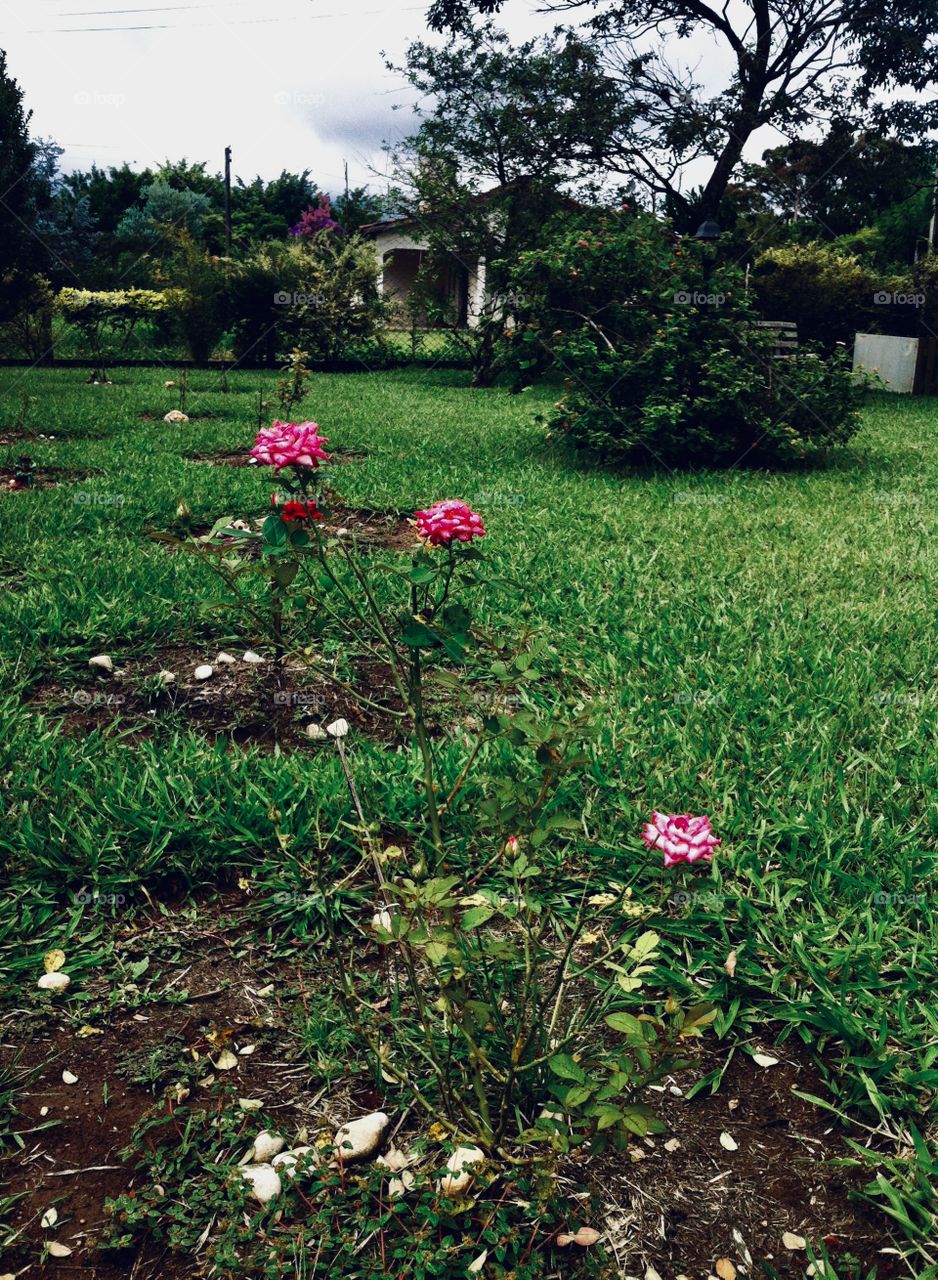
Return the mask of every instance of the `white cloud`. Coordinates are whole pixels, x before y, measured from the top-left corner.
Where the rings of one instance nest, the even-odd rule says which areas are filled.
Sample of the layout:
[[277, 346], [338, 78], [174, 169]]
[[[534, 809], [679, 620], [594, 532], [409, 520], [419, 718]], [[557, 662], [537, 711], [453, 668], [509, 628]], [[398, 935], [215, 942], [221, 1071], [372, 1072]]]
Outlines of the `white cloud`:
[[[392, 109], [411, 100], [410, 90], [385, 67], [382, 52], [399, 62], [410, 39], [427, 38], [424, 4], [394, 5], [387, 0], [199, 0], [5, 0], [0, 43], [7, 51], [10, 71], [23, 85], [34, 136], [52, 137], [65, 148], [64, 169], [128, 162], [139, 168], [183, 156], [221, 170], [225, 144], [233, 146], [233, 171], [246, 180], [309, 168], [320, 187], [339, 191], [346, 159], [352, 185], [367, 183], [380, 188], [385, 165], [381, 143], [406, 131], [409, 113]], [[532, 16], [525, 5], [509, 7], [505, 24], [520, 38], [549, 27], [551, 20]]]

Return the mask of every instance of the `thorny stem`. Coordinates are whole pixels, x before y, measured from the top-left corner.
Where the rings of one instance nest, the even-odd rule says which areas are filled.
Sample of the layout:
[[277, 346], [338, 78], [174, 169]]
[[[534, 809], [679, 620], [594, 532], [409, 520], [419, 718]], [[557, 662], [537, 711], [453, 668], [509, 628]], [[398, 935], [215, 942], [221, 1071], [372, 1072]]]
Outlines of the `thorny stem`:
[[[432, 840], [438, 859], [442, 853], [443, 843], [441, 822], [435, 794], [435, 770], [432, 751], [425, 723], [421, 661], [419, 648], [414, 646], [411, 658], [409, 700], [414, 716], [414, 730], [423, 764], [425, 802]], [[411, 615], [417, 614], [417, 587], [411, 584]]]

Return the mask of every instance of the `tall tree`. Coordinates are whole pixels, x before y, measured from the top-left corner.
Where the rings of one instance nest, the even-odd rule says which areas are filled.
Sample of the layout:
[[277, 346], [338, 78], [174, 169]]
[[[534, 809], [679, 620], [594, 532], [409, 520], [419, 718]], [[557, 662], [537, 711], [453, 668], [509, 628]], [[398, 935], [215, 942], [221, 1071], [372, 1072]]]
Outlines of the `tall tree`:
[[569, 185], [590, 176], [634, 118], [634, 108], [615, 79], [603, 67], [598, 45], [566, 32], [512, 46], [506, 33], [489, 24], [461, 26], [452, 42], [442, 49], [417, 41], [408, 48], [405, 67], [388, 66], [403, 73], [421, 96], [415, 110], [421, 122], [418, 133], [406, 140], [405, 149], [452, 163], [470, 182], [507, 185], [518, 181]]
[[[641, 182], [687, 223], [714, 215], [753, 134], [767, 125], [789, 134], [837, 117], [854, 129], [913, 138], [938, 123], [938, 105], [927, 91], [938, 79], [938, 0], [886, 6], [881, 0], [739, 0], [735, 5], [704, 0], [548, 0], [549, 7], [571, 15], [584, 11], [584, 26], [604, 50], [608, 65], [632, 97], [636, 109], [631, 124], [607, 155], [607, 163]], [[689, 46], [715, 44], [731, 72], [716, 93], [694, 79], [679, 61]], [[488, 14], [500, 11], [504, 0], [433, 0], [428, 19], [435, 29], [461, 29], [472, 12]], [[709, 160], [709, 177], [692, 200], [685, 194], [688, 166]]]
[[935, 149], [933, 145], [910, 146], [897, 139], [868, 134], [858, 136], [844, 122], [836, 121], [821, 141], [799, 137], [763, 153], [762, 164], [744, 166], [745, 182], [763, 195], [777, 211], [790, 221], [805, 219], [814, 223], [813, 233], [823, 238], [837, 237], [875, 224], [886, 209], [909, 201], [932, 189], [934, 183]]
[[15, 312], [25, 294], [29, 292], [31, 275], [43, 266], [45, 257], [41, 242], [32, 229], [35, 214], [37, 145], [29, 138], [29, 123], [32, 113], [25, 109], [21, 86], [9, 75], [6, 52], [0, 49], [0, 286], [0, 316], [5, 317]]
[[[534, 244], [544, 221], [563, 202], [562, 190], [590, 178], [609, 139], [624, 123], [628, 108], [617, 85], [599, 65], [596, 49], [568, 33], [530, 41], [513, 48], [506, 34], [487, 24], [466, 24], [444, 49], [416, 41], [409, 49], [403, 73], [428, 107], [416, 107], [421, 125], [393, 154], [401, 185], [397, 200], [428, 249], [411, 300], [414, 322], [445, 324], [470, 356], [474, 386], [489, 385], [497, 372], [498, 347], [513, 303], [508, 294], [509, 269], [517, 254]], [[464, 285], [441, 289], [441, 281], [461, 278]], [[464, 289], [469, 296], [468, 315], [458, 301]]]

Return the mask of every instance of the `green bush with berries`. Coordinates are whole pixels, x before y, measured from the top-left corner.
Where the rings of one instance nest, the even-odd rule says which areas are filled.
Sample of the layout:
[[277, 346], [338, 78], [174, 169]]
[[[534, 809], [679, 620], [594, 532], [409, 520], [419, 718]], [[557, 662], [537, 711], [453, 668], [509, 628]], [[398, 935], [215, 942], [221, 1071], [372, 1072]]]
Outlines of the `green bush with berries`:
[[814, 459], [847, 442], [857, 430], [864, 387], [852, 373], [844, 352], [828, 358], [803, 347], [794, 355], [776, 359], [774, 334], [758, 325], [759, 316], [741, 268], [720, 259], [719, 248], [679, 236], [654, 216], [625, 209], [617, 213], [569, 218], [556, 223], [542, 248], [522, 254], [515, 272], [515, 291], [524, 301], [508, 340], [519, 373], [551, 363], [565, 378], [565, 391], [546, 423], [548, 434], [606, 460], [684, 466], [780, 465]]

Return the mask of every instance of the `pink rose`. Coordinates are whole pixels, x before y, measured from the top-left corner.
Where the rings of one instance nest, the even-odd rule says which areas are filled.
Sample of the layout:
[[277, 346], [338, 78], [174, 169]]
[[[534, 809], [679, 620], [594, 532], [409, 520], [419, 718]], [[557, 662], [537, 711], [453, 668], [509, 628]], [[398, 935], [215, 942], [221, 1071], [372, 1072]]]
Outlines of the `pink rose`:
[[300, 423], [287, 423], [277, 420], [268, 428], [261, 429], [250, 454], [260, 462], [274, 467], [276, 473], [287, 466], [317, 468], [320, 462], [329, 460], [322, 447], [327, 438], [320, 437], [318, 425], [311, 421]]
[[649, 848], [660, 848], [663, 852], [665, 868], [669, 868], [682, 863], [695, 863], [699, 861], [711, 861], [716, 847], [722, 842], [712, 834], [710, 819], [706, 816], [669, 815], [653, 810], [652, 821], [645, 824], [641, 838]]
[[469, 542], [475, 538], [485, 536], [482, 518], [465, 503], [457, 500], [448, 500], [434, 503], [429, 509], [416, 512], [418, 536], [427, 540], [434, 546], [449, 545], [454, 541]]

